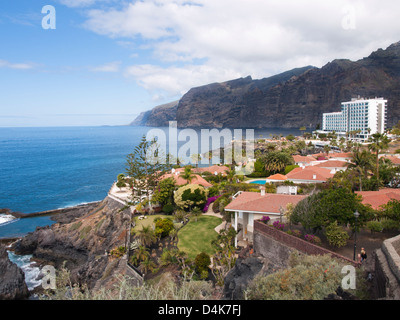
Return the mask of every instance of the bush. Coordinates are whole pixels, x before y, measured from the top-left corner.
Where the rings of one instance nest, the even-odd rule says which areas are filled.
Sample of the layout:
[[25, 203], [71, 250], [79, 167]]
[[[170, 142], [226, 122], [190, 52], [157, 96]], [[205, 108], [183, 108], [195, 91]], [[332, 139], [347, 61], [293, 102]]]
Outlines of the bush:
[[293, 236], [301, 238], [302, 236], [302, 232], [299, 230], [288, 230], [286, 233]]
[[164, 205], [162, 209], [164, 213], [168, 215], [172, 214], [174, 210], [174, 206], [171, 204], [167, 204], [165, 205]]
[[381, 222], [376, 220], [371, 220], [373, 221], [368, 221], [366, 225], [367, 229], [368, 229], [372, 232], [381, 232], [383, 231], [383, 227]]
[[316, 245], [320, 245], [322, 243], [320, 238], [319, 237], [314, 235], [306, 234], [304, 237], [304, 238], [306, 241]]
[[337, 221], [335, 221], [326, 227], [325, 234], [330, 245], [338, 248], [343, 247], [347, 245], [347, 241], [349, 237], [348, 233], [340, 226], [338, 226]]
[[170, 231], [174, 229], [174, 225], [172, 220], [168, 218], [164, 218], [166, 219], [160, 219], [156, 221], [155, 226], [155, 232], [157, 236], [165, 237], [169, 235]]
[[215, 195], [217, 196], [213, 196], [207, 199], [207, 201], [203, 209], [203, 212], [206, 213], [208, 211], [210, 204], [214, 202], [219, 198], [222, 196], [218, 195]]
[[245, 298], [248, 300], [321, 300], [327, 297], [330, 293], [335, 293], [336, 289], [340, 286], [343, 276], [340, 271], [342, 267], [337, 260], [328, 255], [322, 256], [312, 256], [302, 255], [297, 260], [296, 264], [291, 266], [287, 269], [278, 271], [269, 275], [257, 275], [249, 284], [245, 292]]
[[208, 269], [211, 263], [211, 261], [210, 257], [207, 253], [203, 252], [196, 256], [194, 263], [196, 272], [201, 275], [206, 271], [208, 277]]
[[121, 258], [126, 252], [126, 248], [123, 246], [121, 246], [111, 250], [110, 252], [111, 256], [115, 257], [116, 258]]
[[207, 198], [207, 192], [203, 186], [199, 185], [190, 184], [179, 188], [174, 194], [174, 198], [175, 204], [179, 207], [183, 209], [188, 209], [192, 207], [197, 206], [203, 208]]
[[382, 219], [380, 220], [383, 230], [388, 231], [394, 231], [399, 229], [400, 227], [400, 222], [392, 219]]
[[273, 221], [273, 227], [277, 229], [282, 231], [284, 229], [285, 225], [279, 221], [275, 221], [274, 223]]
[[265, 224], [268, 224], [270, 220], [270, 217], [268, 216], [264, 216], [261, 218], [261, 222]]

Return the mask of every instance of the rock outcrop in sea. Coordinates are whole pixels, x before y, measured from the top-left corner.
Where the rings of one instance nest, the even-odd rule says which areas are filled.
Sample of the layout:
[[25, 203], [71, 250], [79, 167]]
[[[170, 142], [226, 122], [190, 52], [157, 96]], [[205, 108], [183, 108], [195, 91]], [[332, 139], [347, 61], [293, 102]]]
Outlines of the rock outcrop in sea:
[[5, 246], [0, 245], [0, 300], [20, 300], [29, 298], [29, 293], [28, 288], [25, 282], [25, 276], [23, 271], [14, 263], [10, 261], [7, 251]]
[[30, 233], [20, 240], [13, 244], [12, 249], [18, 255], [33, 255], [33, 260], [42, 265], [53, 265], [57, 270], [63, 267], [67, 268], [70, 272], [72, 282], [87, 285], [90, 290], [96, 287], [107, 287], [114, 281], [113, 277], [114, 273], [123, 274], [126, 263], [121, 265], [120, 261], [109, 254], [111, 250], [120, 246], [124, 246], [130, 229], [131, 215], [129, 209], [125, 209], [123, 205], [107, 197], [103, 201], [93, 206], [82, 207], [62, 215], [60, 222], [46, 227], [38, 227], [34, 232]]

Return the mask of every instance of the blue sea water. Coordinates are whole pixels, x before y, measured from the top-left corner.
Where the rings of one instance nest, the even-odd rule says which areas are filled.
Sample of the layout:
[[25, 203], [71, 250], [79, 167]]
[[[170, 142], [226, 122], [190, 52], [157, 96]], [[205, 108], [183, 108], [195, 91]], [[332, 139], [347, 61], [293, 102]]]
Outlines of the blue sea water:
[[[68, 207], [104, 199], [109, 189], [119, 173], [125, 172], [127, 154], [131, 153], [142, 137], [151, 128], [122, 126], [120, 127], [69, 127], [47, 128], [0, 128], [0, 208], [7, 208], [18, 212], [29, 213]], [[37, 217], [8, 222], [4, 225], [0, 225], [0, 238], [22, 235], [32, 231], [38, 226], [49, 225], [53, 223], [49, 217]]]
[[[126, 157], [139, 143], [143, 135], [147, 134], [152, 128], [148, 127], [112, 126], [98, 127], [7, 128], [0, 128], [0, 208], [8, 208], [14, 211], [30, 213], [74, 206], [79, 204], [103, 200], [119, 173], [125, 173], [126, 163]], [[53, 223], [48, 216], [36, 217], [8, 221], [6, 217], [0, 215], [0, 238], [22, 236], [29, 232], [34, 231], [37, 226], [45, 226]], [[298, 130], [277, 129], [275, 130], [256, 130], [255, 135], [256, 140], [261, 134], [265, 139], [271, 134], [299, 134]]]

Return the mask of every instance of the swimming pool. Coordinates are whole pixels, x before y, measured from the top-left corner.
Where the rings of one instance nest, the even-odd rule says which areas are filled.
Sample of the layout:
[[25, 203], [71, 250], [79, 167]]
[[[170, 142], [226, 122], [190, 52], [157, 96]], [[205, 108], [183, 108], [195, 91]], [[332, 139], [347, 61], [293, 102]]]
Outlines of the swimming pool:
[[255, 181], [249, 182], [249, 184], [257, 184], [262, 185], [266, 184], [266, 180], [257, 180]]

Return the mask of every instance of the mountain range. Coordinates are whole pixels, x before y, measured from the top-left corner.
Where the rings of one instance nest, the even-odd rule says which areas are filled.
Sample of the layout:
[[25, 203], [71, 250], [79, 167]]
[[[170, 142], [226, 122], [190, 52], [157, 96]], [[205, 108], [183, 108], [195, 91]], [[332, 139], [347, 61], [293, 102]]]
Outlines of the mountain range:
[[400, 41], [384, 49], [379, 49], [368, 56], [357, 61], [342, 59], [333, 60], [321, 68], [310, 66], [295, 69], [270, 77], [254, 81], [250, 76], [221, 83], [214, 83], [190, 89], [180, 100], [159, 106], [139, 115], [130, 125], [137, 125], [159, 127], [168, 126], [168, 121], [177, 121], [179, 128], [298, 128], [303, 126], [313, 128], [322, 123], [322, 113], [340, 111], [341, 102], [349, 101], [355, 97], [373, 98], [378, 97], [383, 97], [388, 100], [387, 121], [387, 126], [392, 128], [400, 119]]

